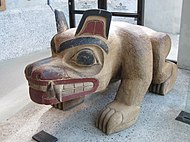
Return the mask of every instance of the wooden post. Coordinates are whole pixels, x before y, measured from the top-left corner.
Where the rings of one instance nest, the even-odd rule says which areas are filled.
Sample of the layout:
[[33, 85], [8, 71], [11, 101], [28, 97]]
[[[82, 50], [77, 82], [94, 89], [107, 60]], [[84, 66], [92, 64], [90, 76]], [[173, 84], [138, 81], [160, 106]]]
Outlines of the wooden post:
[[6, 4], [5, 0], [0, 0], [0, 11], [2, 11], [6, 10]]

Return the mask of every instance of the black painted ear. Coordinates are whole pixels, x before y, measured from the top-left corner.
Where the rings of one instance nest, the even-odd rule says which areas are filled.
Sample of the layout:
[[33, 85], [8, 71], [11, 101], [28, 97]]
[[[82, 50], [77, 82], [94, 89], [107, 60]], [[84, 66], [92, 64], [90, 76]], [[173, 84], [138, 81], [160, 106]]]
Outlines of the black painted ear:
[[108, 39], [109, 31], [111, 20], [112, 14], [109, 12], [104, 10], [98, 9], [94, 9], [92, 10], [88, 10], [84, 13], [82, 18], [76, 31], [76, 36], [85, 35], [95, 35]]
[[60, 33], [65, 31], [69, 28], [64, 14], [62, 11], [55, 9], [54, 14], [55, 12], [55, 18], [56, 22], [57, 32]]

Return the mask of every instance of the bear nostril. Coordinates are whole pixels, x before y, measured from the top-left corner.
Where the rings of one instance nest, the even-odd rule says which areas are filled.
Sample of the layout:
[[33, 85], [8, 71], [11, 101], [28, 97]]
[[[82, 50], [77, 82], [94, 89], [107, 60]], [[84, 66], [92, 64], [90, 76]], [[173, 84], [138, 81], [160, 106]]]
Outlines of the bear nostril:
[[33, 70], [31, 74], [31, 78], [35, 79], [44, 80], [49, 80], [62, 79], [63, 77], [61, 72], [58, 72], [54, 70], [50, 69], [35, 69], [37, 70]]
[[33, 79], [40, 79], [41, 77], [41, 72], [38, 70], [32, 70], [30, 74], [30, 77]]
[[25, 69], [26, 78], [27, 77], [28, 77], [32, 79], [43, 80], [53, 80], [66, 78], [68, 75], [66, 77], [65, 72], [63, 68], [53, 67], [37, 66], [34, 64], [30, 64], [32, 65], [28, 65]]
[[52, 70], [45, 70], [41, 73], [40, 78], [40, 79], [45, 80], [51, 80], [58, 79], [62, 79], [63, 75], [62, 77], [62, 73]]

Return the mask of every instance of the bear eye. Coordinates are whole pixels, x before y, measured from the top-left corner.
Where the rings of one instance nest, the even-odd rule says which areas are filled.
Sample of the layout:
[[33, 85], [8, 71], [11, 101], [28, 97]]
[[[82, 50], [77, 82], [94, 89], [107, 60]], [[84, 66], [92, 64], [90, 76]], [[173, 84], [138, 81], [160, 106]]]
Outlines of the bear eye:
[[96, 63], [96, 59], [92, 50], [88, 49], [83, 49], [79, 51], [74, 57], [75, 62], [80, 65], [87, 65], [85, 66], [94, 65]]

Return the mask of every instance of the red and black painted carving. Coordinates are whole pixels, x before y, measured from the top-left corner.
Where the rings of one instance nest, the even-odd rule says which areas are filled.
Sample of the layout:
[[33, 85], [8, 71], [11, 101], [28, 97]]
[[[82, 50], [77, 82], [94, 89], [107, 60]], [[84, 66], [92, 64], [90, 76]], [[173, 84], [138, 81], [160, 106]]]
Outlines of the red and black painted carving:
[[96, 35], [106, 38], [104, 34], [104, 22], [103, 22], [99, 20], [91, 20], [86, 23], [86, 27], [84, 29], [80, 34], [81, 35], [87, 34], [88, 35]]
[[[99, 80], [94, 76], [101, 71], [103, 59], [97, 58], [97, 52], [108, 54], [108, 47], [106, 43], [100, 37], [107, 38], [108, 36], [109, 29], [111, 17], [111, 14], [108, 12], [100, 10], [91, 10], [87, 11], [79, 25], [78, 33], [82, 27], [83, 31], [78, 36], [76, 31], [76, 37], [72, 38], [61, 43], [59, 47], [55, 47], [55, 41], [54, 40], [55, 36], [61, 35], [64, 31], [68, 29], [68, 25], [66, 24], [64, 14], [56, 9], [55, 11], [55, 15], [58, 35], [55, 35], [51, 41], [51, 48], [53, 52], [53, 57], [47, 58], [36, 62], [27, 66], [25, 70], [26, 77], [29, 83], [29, 91], [31, 99], [35, 102], [41, 104], [52, 105], [76, 99], [95, 92], [99, 86]], [[105, 20], [93, 20], [93, 18], [85, 23], [84, 24], [84, 20], [90, 16], [95, 16], [93, 17], [102, 16]], [[72, 52], [65, 52], [63, 56], [63, 51], [72, 48]], [[75, 50], [76, 47], [81, 47], [81, 50]], [[81, 36], [86, 34], [87, 32], [87, 36]], [[96, 46], [97, 48], [93, 47]], [[64, 58], [67, 57], [67, 59]], [[89, 71], [92, 70], [92, 72]]]
[[[80, 35], [79, 36], [84, 34], [91, 35], [97, 35], [103, 37], [107, 39], [109, 34], [109, 30], [111, 21], [112, 14], [110, 12], [103, 10], [88, 10], [88, 12], [85, 12], [80, 22], [76, 32], [76, 35]], [[86, 19], [91, 16], [96, 17], [101, 17], [106, 20], [105, 21], [100, 18], [98, 19], [90, 20], [92, 19], [88, 20]]]
[[115, 99], [102, 111], [97, 120], [96, 126], [104, 132], [110, 134], [127, 128], [134, 124], [138, 118], [142, 101], [144, 96], [148, 89], [153, 92], [164, 95], [170, 91], [177, 77], [177, 66], [169, 61], [165, 62], [166, 57], [170, 51], [171, 45], [171, 40], [167, 34], [162, 33], [151, 30], [142, 26], [138, 26], [127, 23], [113, 22], [109, 38], [108, 36], [111, 18], [111, 13], [101, 10], [90, 10], [85, 12], [83, 17], [77, 29], [68, 29], [63, 19], [63, 14], [56, 10], [57, 33], [51, 42], [52, 50], [52, 57], [41, 60], [31, 64], [26, 67], [25, 72], [29, 85], [29, 91], [31, 99], [35, 102], [41, 104], [51, 105], [62, 110], [78, 105], [84, 100], [84, 96], [87, 95], [105, 90], [108, 85], [111, 81], [121, 80]]
[[72, 48], [77, 47], [75, 46], [86, 45], [95, 45], [102, 49], [107, 53], [108, 53], [108, 48], [105, 42], [102, 40], [98, 38], [92, 37], [81, 37], [77, 38], [70, 40], [67, 41], [62, 43], [59, 48], [57, 52], [58, 53], [59, 53], [65, 50], [65, 49]]

